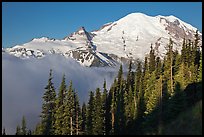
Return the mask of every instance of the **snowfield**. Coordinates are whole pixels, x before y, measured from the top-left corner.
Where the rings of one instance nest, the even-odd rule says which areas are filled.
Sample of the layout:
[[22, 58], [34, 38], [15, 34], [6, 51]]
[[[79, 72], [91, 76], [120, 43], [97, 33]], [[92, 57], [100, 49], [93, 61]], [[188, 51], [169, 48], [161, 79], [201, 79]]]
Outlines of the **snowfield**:
[[[129, 59], [138, 60], [136, 59], [144, 60], [144, 58], [149, 52], [151, 44], [156, 50], [157, 55], [161, 57], [167, 52], [165, 48], [169, 42], [170, 37], [175, 43], [173, 48], [179, 50], [180, 53], [182, 42], [184, 37], [187, 39], [194, 39], [194, 35], [197, 29], [191, 25], [187, 23], [172, 15], [168, 16], [163, 16], [159, 15], [154, 17], [146, 15], [142, 13], [132, 13], [116, 21], [104, 24], [99, 30], [89, 32], [88, 33], [84, 27], [79, 28], [79, 30], [71, 34], [60, 40], [56, 39], [52, 39], [45, 37], [39, 38], [35, 38], [29, 42], [22, 45], [17, 45], [11, 48], [4, 49], [4, 51], [12, 55], [22, 58], [42, 58], [49, 54], [59, 54], [65, 57], [69, 57], [73, 58], [83, 66], [89, 67], [94, 66], [100, 67], [101, 66], [114, 66], [120, 63], [125, 63], [122, 59], [129, 60]], [[199, 35], [202, 41], [202, 35], [199, 31]], [[104, 53], [107, 56], [103, 56]]]

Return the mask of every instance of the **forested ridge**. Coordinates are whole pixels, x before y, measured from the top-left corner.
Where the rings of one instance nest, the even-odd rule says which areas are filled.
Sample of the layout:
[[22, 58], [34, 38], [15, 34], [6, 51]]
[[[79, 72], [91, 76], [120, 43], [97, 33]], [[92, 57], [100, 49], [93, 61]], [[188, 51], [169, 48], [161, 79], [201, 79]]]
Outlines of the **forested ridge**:
[[174, 43], [170, 38], [169, 43], [166, 47], [167, 52], [163, 60], [155, 55], [155, 50], [151, 47], [149, 56], [145, 57], [145, 62], [138, 61], [134, 64], [136, 68], [134, 72], [132, 68], [133, 64], [130, 60], [127, 76], [126, 78], [124, 75], [122, 64], [109, 90], [106, 86], [106, 80], [104, 80], [103, 87], [102, 89], [98, 88], [94, 91], [90, 91], [89, 96], [89, 100], [81, 106], [77, 91], [72, 87], [72, 80], [68, 85], [66, 82], [66, 76], [63, 74], [61, 84], [58, 90], [54, 87], [52, 74], [52, 70], [50, 70], [48, 82], [44, 90], [42, 109], [40, 116], [41, 120], [33, 131], [26, 129], [26, 122], [24, 116], [20, 127], [19, 124], [16, 129], [16, 135], [98, 135], [124, 135], [129, 134], [142, 135], [171, 134], [171, 132], [165, 128], [181, 114], [194, 106], [198, 102], [202, 100], [202, 51], [198, 45], [199, 41], [198, 35], [196, 32], [194, 41], [183, 39], [182, 49], [180, 54], [177, 50], [173, 50]]

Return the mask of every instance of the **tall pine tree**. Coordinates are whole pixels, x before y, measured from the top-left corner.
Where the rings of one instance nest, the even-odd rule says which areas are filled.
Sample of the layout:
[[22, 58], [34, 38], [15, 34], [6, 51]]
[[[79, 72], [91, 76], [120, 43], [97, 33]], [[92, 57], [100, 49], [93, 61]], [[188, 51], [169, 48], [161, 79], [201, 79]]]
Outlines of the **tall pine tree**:
[[55, 125], [54, 123], [55, 130], [55, 134], [60, 135], [62, 135], [62, 130], [64, 127], [63, 123], [64, 119], [63, 115], [64, 111], [64, 103], [66, 92], [66, 86], [65, 79], [65, 75], [63, 75], [62, 81], [59, 89], [58, 96], [56, 100], [56, 105], [55, 120]]
[[96, 92], [94, 102], [95, 113], [94, 118], [93, 131], [94, 135], [103, 135], [104, 133], [103, 129], [104, 123], [103, 125], [104, 119], [104, 115], [103, 108], [102, 99], [100, 91], [99, 87], [98, 89], [97, 87]]
[[46, 87], [45, 88], [45, 92], [43, 96], [43, 97], [42, 114], [41, 114], [43, 130], [42, 133], [44, 135], [50, 135], [54, 134], [54, 121], [55, 121], [54, 117], [55, 103], [56, 95], [54, 86], [52, 82], [52, 70], [50, 70], [48, 83]]
[[95, 103], [94, 98], [94, 94], [91, 90], [89, 97], [89, 99], [87, 109], [87, 115], [86, 122], [87, 120], [86, 125], [87, 131], [87, 135], [93, 135], [94, 132], [93, 131], [94, 117], [95, 114], [94, 101]]

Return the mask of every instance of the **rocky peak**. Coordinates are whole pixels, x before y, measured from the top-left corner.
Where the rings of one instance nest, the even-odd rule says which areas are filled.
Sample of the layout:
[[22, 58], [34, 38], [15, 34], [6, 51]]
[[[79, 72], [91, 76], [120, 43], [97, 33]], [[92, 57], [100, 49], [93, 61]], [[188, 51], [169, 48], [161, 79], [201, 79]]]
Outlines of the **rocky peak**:
[[91, 39], [92, 39], [94, 35], [93, 34], [86, 31], [85, 27], [81, 26], [83, 27], [81, 27], [75, 32], [64, 38], [64, 40], [72, 40], [73, 41], [80, 38], [86, 39], [87, 41], [91, 41]]

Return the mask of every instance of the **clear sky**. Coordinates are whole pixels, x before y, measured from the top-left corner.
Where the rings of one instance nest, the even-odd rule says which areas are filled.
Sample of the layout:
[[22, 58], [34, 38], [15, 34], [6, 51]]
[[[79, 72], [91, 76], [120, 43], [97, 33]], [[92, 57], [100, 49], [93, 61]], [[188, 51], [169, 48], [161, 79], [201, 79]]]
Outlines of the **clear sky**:
[[96, 30], [106, 23], [115, 21], [125, 16], [130, 13], [136, 12], [140, 12], [151, 16], [162, 15], [173, 15], [190, 24], [202, 31], [202, 2], [58, 2], [3, 2], [2, 5], [2, 41], [3, 47], [11, 47], [17, 44], [22, 44], [28, 42], [33, 38], [36, 38], [44, 36], [51, 38], [61, 39], [73, 32], [77, 30], [79, 27], [84, 26], [88, 32], [89, 31]]

